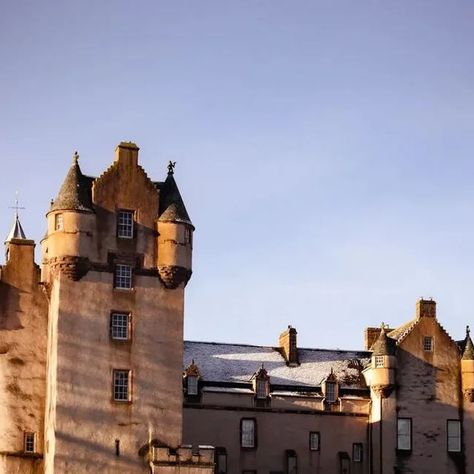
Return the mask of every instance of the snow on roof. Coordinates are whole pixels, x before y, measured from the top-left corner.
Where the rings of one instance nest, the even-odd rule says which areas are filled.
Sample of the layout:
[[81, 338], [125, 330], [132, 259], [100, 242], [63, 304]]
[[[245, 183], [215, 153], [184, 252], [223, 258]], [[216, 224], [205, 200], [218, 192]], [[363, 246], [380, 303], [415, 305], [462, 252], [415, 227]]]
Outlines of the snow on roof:
[[272, 384], [296, 386], [319, 386], [322, 380], [328, 376], [332, 369], [342, 387], [363, 388], [360, 379], [360, 370], [368, 364], [371, 352], [336, 350], [314, 349], [307, 349], [299, 348], [298, 353], [300, 365], [296, 367], [288, 367], [284, 359], [277, 348], [261, 346], [185, 341], [184, 346], [184, 367], [189, 366], [193, 360], [198, 367], [204, 381], [235, 383], [250, 382], [252, 376], [263, 364], [268, 373]]

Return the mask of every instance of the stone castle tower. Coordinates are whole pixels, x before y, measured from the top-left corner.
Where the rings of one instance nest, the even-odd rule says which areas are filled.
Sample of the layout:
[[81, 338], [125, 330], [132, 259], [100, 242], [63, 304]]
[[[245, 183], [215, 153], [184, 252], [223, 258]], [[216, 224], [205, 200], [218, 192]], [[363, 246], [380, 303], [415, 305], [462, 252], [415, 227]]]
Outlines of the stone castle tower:
[[153, 182], [138, 164], [138, 147], [129, 141], [118, 144], [114, 163], [98, 178], [86, 176], [81, 171], [76, 154], [62, 186], [47, 215], [47, 231], [41, 243], [42, 259], [40, 268], [34, 263], [34, 242], [26, 238], [17, 216], [6, 244], [7, 262], [1, 269], [0, 298], [0, 473], [125, 472], [130, 473], [157, 472], [161, 460], [170, 466], [182, 456], [191, 467], [198, 462], [212, 464], [212, 453], [203, 453], [199, 461], [184, 449], [173, 454], [167, 447], [179, 448], [182, 434], [182, 383], [184, 290], [191, 275], [193, 227], [174, 178], [171, 162], [165, 182]]

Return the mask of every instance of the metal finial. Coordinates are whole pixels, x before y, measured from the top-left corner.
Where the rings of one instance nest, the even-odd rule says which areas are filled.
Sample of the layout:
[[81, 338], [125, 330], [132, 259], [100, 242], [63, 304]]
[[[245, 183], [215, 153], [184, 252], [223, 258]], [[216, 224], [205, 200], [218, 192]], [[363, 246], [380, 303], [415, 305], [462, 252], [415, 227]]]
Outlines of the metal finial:
[[167, 169], [168, 167], [168, 173], [169, 175], [173, 175], [174, 173], [174, 169], [176, 165], [176, 162], [172, 162], [170, 159]]
[[77, 149], [74, 153], [73, 158], [73, 163], [77, 164], [79, 160], [79, 155]]
[[11, 206], [8, 208], [15, 209], [15, 215], [18, 219], [19, 214], [18, 212], [19, 210], [23, 210], [26, 208], [24, 207], [20, 207], [19, 204], [19, 192], [17, 191], [16, 190], [15, 206]]
[[470, 334], [470, 328], [468, 324], [466, 327], [466, 335], [469, 336]]

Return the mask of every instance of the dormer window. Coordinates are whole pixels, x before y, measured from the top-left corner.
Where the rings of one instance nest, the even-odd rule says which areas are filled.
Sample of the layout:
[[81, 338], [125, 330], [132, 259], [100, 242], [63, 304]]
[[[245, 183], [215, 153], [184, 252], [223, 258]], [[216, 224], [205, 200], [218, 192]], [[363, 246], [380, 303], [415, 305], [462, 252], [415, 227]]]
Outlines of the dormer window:
[[117, 217], [117, 236], [120, 238], [124, 238], [129, 239], [133, 238], [134, 232], [134, 212], [126, 210], [119, 210]]
[[253, 385], [255, 393], [256, 400], [265, 400], [269, 397], [270, 393], [270, 377], [265, 369], [262, 364], [262, 366], [253, 376]]
[[336, 383], [332, 382], [327, 382], [326, 385], [326, 400], [330, 403], [332, 403], [336, 401]]
[[64, 229], [64, 225], [63, 214], [61, 213], [57, 214], [56, 213], [54, 220], [55, 218], [55, 231], [60, 231]]
[[339, 394], [339, 388], [338, 384], [337, 379], [332, 370], [326, 379], [322, 381], [322, 389], [325, 400], [324, 401], [329, 404], [334, 403], [337, 401]]
[[184, 373], [183, 378], [185, 393], [188, 397], [196, 397], [200, 394], [199, 391], [199, 382], [201, 375], [197, 366], [194, 362], [194, 360], [192, 360], [191, 364], [186, 368]]

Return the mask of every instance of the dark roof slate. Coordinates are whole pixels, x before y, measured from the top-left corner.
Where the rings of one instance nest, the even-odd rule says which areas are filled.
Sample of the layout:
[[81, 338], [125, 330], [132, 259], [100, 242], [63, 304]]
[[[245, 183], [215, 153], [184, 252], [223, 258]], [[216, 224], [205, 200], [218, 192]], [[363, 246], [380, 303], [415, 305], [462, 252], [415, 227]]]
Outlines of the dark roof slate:
[[154, 183], [160, 190], [160, 199], [159, 220], [163, 222], [181, 222], [193, 225], [192, 223], [184, 203], [173, 175], [173, 173], [169, 173], [164, 183]]
[[462, 357], [463, 360], [474, 360], [474, 347], [473, 343], [469, 334], [468, 334], [466, 338], [466, 343], [464, 349], [464, 351]]
[[395, 355], [395, 350], [396, 342], [393, 338], [388, 337], [384, 329], [382, 329], [379, 336], [372, 346], [372, 355], [374, 356], [391, 355]]
[[14, 222], [10, 231], [7, 237], [6, 242], [9, 242], [13, 240], [27, 240], [26, 235], [24, 231], [20, 222], [18, 214], [17, 215], [16, 213]]
[[73, 164], [69, 170], [58, 194], [51, 207], [50, 211], [66, 210], [89, 211], [93, 211], [92, 196], [92, 183], [95, 179], [82, 174], [78, 161], [78, 156], [75, 155]]

